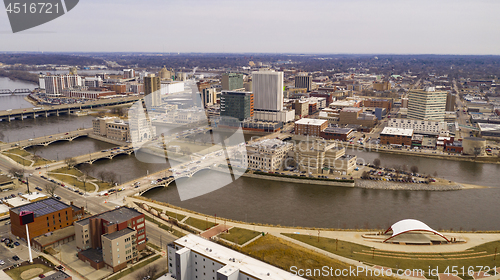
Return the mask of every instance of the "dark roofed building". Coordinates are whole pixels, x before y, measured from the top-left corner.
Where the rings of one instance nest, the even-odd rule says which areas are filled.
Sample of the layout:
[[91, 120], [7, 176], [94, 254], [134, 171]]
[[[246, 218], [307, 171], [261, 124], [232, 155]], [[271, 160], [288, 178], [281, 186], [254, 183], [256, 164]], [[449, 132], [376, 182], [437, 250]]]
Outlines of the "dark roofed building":
[[71, 276], [62, 271], [58, 271], [55, 273], [45, 277], [44, 279], [47, 280], [71, 280], [72, 278]]
[[53, 198], [49, 198], [16, 207], [10, 209], [11, 231], [13, 235], [26, 239], [26, 227], [21, 225], [19, 215], [23, 211], [30, 211], [34, 213], [34, 222], [28, 225], [31, 239], [32, 238], [70, 226], [81, 216], [84, 214], [84, 209], [72, 206]]
[[339, 140], [346, 141], [351, 138], [354, 129], [348, 128], [328, 127], [320, 133], [320, 136], [325, 139], [332, 140], [330, 139], [335, 139]]

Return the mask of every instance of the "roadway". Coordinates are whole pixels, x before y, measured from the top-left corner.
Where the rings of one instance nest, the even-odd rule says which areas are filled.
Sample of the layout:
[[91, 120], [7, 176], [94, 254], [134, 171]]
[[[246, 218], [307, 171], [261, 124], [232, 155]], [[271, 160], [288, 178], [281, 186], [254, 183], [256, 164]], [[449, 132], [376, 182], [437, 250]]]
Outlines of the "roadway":
[[39, 145], [45, 143], [59, 141], [67, 141], [67, 139], [73, 139], [78, 136], [87, 135], [94, 129], [88, 128], [86, 129], [81, 129], [74, 131], [59, 133], [53, 135], [49, 135], [35, 138], [31, 139], [21, 140], [16, 142], [12, 142], [3, 144], [0, 144], [0, 151], [2, 151], [18, 147], [23, 148], [28, 146]]

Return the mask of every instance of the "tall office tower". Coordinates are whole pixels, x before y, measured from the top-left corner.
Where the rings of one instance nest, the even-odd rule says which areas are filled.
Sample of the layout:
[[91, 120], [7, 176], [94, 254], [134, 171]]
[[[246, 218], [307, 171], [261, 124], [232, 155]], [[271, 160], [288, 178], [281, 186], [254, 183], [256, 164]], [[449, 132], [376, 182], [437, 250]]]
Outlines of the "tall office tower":
[[125, 79], [134, 78], [135, 76], [135, 70], [133, 69], [123, 69], [123, 78]]
[[447, 93], [446, 91], [436, 91], [434, 87], [429, 87], [424, 90], [410, 90], [408, 100], [408, 111], [407, 115], [409, 119], [426, 120], [444, 121]]
[[283, 72], [276, 72], [273, 70], [265, 70], [263, 71], [256, 71], [252, 73], [252, 84], [254, 96], [255, 103], [254, 110], [269, 111], [278, 112], [283, 110], [283, 83], [284, 77]]
[[222, 90], [229, 90], [227, 91], [244, 88], [243, 81], [243, 74], [231, 73], [226, 73], [222, 74]]
[[446, 111], [455, 111], [456, 95], [455, 95], [450, 92], [448, 92], [446, 100]]
[[215, 88], [204, 88], [202, 91], [201, 97], [202, 103], [205, 108], [208, 106], [211, 106], [217, 103], [217, 92]]
[[306, 88], [308, 92], [310, 92], [312, 87], [312, 76], [311, 76], [306, 73], [302, 73], [297, 76], [295, 76], [295, 88]]
[[241, 121], [253, 117], [254, 101], [254, 97], [251, 92], [235, 91], [223, 91], [220, 98], [220, 115], [223, 116], [234, 117]]
[[160, 77], [155, 77], [155, 75], [151, 73], [148, 77], [144, 77], [144, 87], [145, 99], [146, 105], [148, 108], [158, 106], [161, 104], [161, 99], [160, 95], [161, 83]]

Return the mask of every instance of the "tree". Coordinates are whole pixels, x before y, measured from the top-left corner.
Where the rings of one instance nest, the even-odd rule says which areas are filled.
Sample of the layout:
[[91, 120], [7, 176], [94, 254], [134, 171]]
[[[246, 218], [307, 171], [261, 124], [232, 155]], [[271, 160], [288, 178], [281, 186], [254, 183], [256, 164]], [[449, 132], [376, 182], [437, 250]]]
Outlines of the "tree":
[[97, 173], [97, 177], [103, 182], [106, 181], [107, 177], [107, 172], [105, 171], [100, 171]]
[[52, 197], [55, 195], [55, 192], [58, 187], [58, 185], [56, 184], [48, 183], [50, 184], [46, 184], [45, 187], [46, 192]]
[[411, 165], [410, 171], [413, 173], [418, 173], [419, 172], [419, 168], [417, 166], [413, 165], [412, 167]]
[[64, 161], [68, 168], [73, 168], [76, 164], [76, 160], [74, 158], [67, 157]]
[[368, 172], [367, 171], [363, 171], [361, 177], [361, 178], [365, 179], [368, 178]]
[[436, 170], [433, 174], [434, 177], [437, 177], [438, 175], [437, 171]]
[[118, 183], [118, 177], [116, 173], [112, 172], [108, 172], [107, 175], [107, 181], [113, 186]]
[[8, 172], [9, 172], [10, 175], [17, 177], [23, 177], [23, 169], [15, 167], [11, 167], [13, 168], [10, 168]]
[[401, 169], [404, 173], [408, 170], [408, 166], [405, 164], [404, 163], [401, 167]]
[[151, 265], [147, 267], [146, 267], [145, 271], [148, 277], [152, 278], [158, 273], [159, 269], [158, 265], [154, 264], [155, 265]]
[[379, 158], [376, 158], [375, 160], [374, 158], [373, 165], [378, 168], [379, 167], [380, 167], [381, 162]]

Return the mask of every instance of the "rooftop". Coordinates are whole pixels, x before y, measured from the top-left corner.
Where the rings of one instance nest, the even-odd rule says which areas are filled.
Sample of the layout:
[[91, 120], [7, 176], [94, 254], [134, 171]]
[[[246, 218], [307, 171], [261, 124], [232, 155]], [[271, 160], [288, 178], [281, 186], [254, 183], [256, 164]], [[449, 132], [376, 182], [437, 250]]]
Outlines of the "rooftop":
[[385, 127], [383, 131], [382, 130], [381, 135], [385, 134], [387, 135], [391, 135], [408, 136], [412, 136], [413, 134], [413, 129], [394, 128], [392, 127]]
[[84, 225], [89, 223], [88, 219], [93, 218], [100, 218], [111, 223], [121, 223], [127, 221], [132, 218], [142, 215], [144, 215], [136, 210], [126, 207], [121, 207], [119, 208], [113, 209], [76, 222], [77, 223], [81, 225]]
[[347, 134], [353, 130], [350, 128], [345, 128], [333, 127], [329, 127], [325, 129], [324, 132], [332, 133]]
[[34, 192], [30, 194], [24, 194], [21, 196], [29, 201], [33, 201], [38, 199], [47, 197], [47, 195], [38, 192]]
[[39, 217], [58, 211], [65, 209], [70, 207], [70, 206], [60, 201], [53, 198], [44, 199], [21, 206], [17, 207], [11, 209], [12, 212], [18, 215], [22, 211], [30, 211], [34, 212], [35, 217]]
[[13, 181], [13, 178], [11, 178], [6, 175], [0, 175], [0, 184], [9, 182]]
[[103, 258], [102, 251], [97, 249], [90, 248], [90, 249], [85, 250], [80, 252], [82, 255], [89, 259], [95, 261], [93, 262], [99, 263], [104, 261]]
[[9, 198], [3, 202], [11, 207], [18, 207], [29, 204], [29, 201], [26, 200], [20, 197], [16, 197], [12, 198]]
[[45, 280], [62, 280], [72, 277], [62, 271], [57, 271], [55, 273], [45, 277]]
[[43, 234], [32, 239], [34, 240], [43, 246], [49, 245], [60, 240], [70, 237], [75, 235], [75, 230], [73, 225], [67, 227], [65, 227], [52, 232], [52, 233]]
[[106, 234], [102, 235], [102, 237], [106, 237], [108, 239], [113, 240], [129, 234], [134, 232], [136, 231], [132, 229], [127, 227], [128, 228], [126, 228], [122, 230], [111, 233]]
[[248, 275], [258, 279], [292, 280], [299, 279], [305, 279], [291, 273], [255, 259], [233, 250], [200, 237], [192, 234], [189, 234], [173, 242], [179, 245], [206, 256], [226, 265], [228, 266], [221, 268], [221, 270], [236, 269]]
[[295, 124], [301, 124], [314, 125], [318, 125], [318, 126], [323, 124], [327, 122], [327, 120], [318, 119], [304, 118], [295, 122]]

